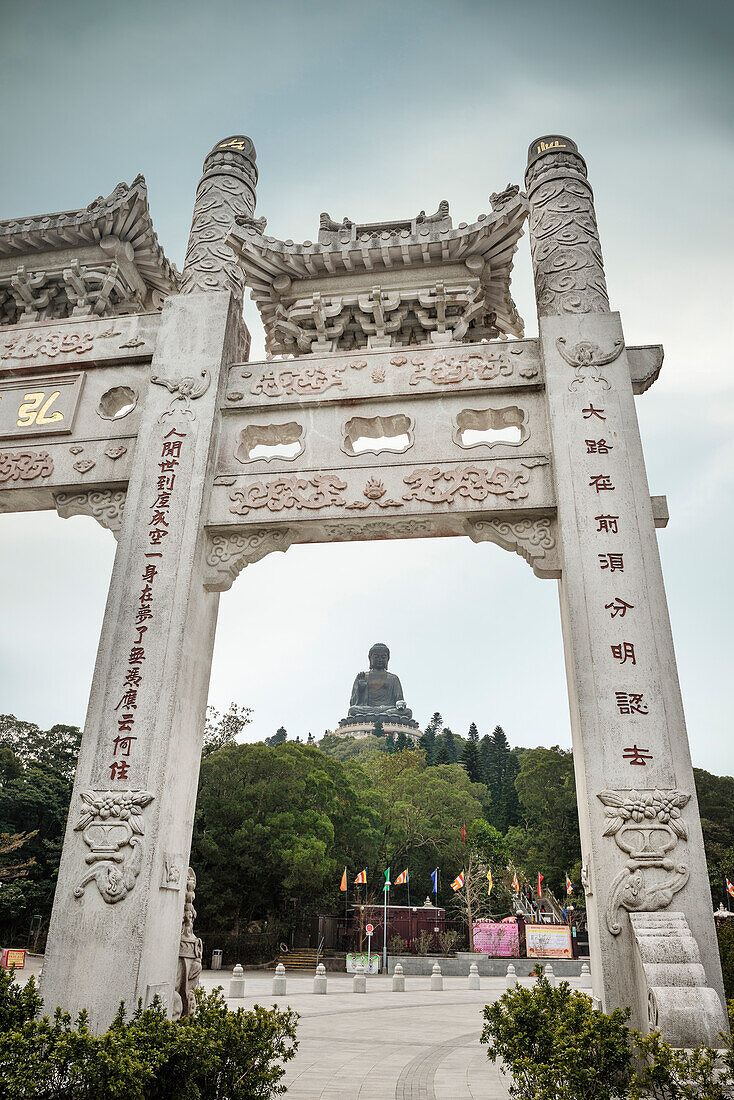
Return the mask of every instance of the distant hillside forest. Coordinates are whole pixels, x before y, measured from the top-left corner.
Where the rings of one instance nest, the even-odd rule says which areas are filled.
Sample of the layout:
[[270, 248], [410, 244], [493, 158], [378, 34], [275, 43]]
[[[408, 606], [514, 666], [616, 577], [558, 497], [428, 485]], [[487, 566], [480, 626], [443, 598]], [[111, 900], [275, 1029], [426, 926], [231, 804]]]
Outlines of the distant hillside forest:
[[[439, 867], [439, 902], [451, 910], [458, 900], [449, 886], [472, 852], [493, 870], [495, 887], [484, 905], [486, 914], [501, 917], [511, 912], [511, 867], [522, 882], [533, 883], [541, 872], [546, 886], [560, 898], [568, 873], [575, 890], [570, 900], [577, 909], [584, 904], [572, 753], [561, 748], [513, 748], [501, 726], [483, 734], [473, 723], [465, 737], [454, 734], [436, 713], [415, 747], [383, 735], [357, 740], [330, 735], [310, 744], [290, 740], [282, 728], [262, 743], [239, 743], [236, 739], [250, 722], [250, 710], [233, 705], [225, 716], [210, 711], [205, 733], [191, 860], [198, 877], [196, 904], [200, 929], [236, 935], [254, 925], [286, 928], [293, 914], [337, 913], [345, 904], [338, 887], [346, 866], [350, 885], [359, 870], [368, 869], [363, 898], [379, 899], [384, 869], [390, 865], [394, 877], [408, 867], [412, 901], [420, 904], [431, 889], [431, 871]], [[7, 714], [0, 717], [0, 938], [2, 945], [25, 944], [34, 920], [31, 944], [43, 945], [51, 908], [80, 737], [78, 728], [59, 724], [46, 731]], [[734, 880], [734, 779], [695, 770], [714, 905], [725, 902], [724, 874]], [[406, 902], [396, 885], [390, 899], [398, 905]]]

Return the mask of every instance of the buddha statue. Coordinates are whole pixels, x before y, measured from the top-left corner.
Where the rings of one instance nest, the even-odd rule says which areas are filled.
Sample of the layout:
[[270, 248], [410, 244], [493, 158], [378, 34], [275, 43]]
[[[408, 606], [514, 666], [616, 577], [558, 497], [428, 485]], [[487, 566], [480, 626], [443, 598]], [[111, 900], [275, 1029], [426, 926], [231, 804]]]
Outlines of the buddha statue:
[[387, 671], [390, 654], [388, 647], [381, 643], [376, 643], [369, 651], [369, 671], [358, 673], [353, 686], [348, 714], [348, 718], [341, 721], [340, 725], [358, 722], [366, 722], [379, 720], [417, 728], [417, 723], [412, 720], [412, 712], [405, 703], [401, 683], [397, 676]]

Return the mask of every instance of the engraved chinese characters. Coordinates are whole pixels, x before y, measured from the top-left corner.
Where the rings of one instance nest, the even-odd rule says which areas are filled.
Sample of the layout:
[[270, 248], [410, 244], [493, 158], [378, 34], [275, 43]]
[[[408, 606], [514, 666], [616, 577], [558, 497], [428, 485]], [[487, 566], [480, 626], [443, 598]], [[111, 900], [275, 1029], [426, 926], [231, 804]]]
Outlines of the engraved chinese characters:
[[129, 782], [129, 773], [137, 736], [134, 731], [138, 704], [138, 695], [145, 680], [146, 641], [144, 636], [155, 622], [155, 587], [165, 552], [165, 540], [168, 535], [170, 506], [175, 493], [176, 472], [179, 465], [183, 441], [187, 435], [172, 428], [162, 441], [158, 464], [157, 493], [151, 501], [147, 532], [148, 548], [144, 553], [140, 571], [140, 585], [132, 628], [132, 640], [122, 681], [120, 698], [114, 709], [114, 727], [116, 731], [111, 748], [111, 759], [108, 764], [110, 781]]

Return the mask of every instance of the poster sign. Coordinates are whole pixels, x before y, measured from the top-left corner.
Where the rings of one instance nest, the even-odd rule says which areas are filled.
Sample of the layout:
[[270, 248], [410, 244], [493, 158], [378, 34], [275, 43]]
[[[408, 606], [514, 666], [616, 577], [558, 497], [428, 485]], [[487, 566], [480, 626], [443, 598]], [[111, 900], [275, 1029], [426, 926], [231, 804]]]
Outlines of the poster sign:
[[483, 920], [474, 920], [473, 925], [473, 940], [474, 950], [492, 957], [519, 957], [519, 931], [517, 923], [494, 922]]
[[363, 952], [364, 953], [348, 953], [346, 956], [346, 969], [348, 973], [356, 973], [357, 966], [362, 963], [366, 974], [375, 975], [379, 973], [380, 965], [380, 958], [379, 954]]
[[527, 924], [525, 929], [526, 937], [526, 949], [527, 957], [550, 958], [573, 958], [572, 943], [570, 928], [566, 925], [545, 925]]
[[24, 969], [25, 963], [26, 949], [3, 949], [0, 962], [3, 967], [8, 969], [14, 966], [17, 969]]

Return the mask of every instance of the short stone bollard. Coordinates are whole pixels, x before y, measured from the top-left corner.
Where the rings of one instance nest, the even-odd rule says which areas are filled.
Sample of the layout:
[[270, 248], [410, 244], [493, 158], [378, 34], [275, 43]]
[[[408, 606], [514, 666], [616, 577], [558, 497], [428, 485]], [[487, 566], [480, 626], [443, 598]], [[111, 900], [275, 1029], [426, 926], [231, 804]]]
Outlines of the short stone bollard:
[[360, 962], [357, 965], [353, 980], [353, 993], [366, 993], [366, 989], [367, 979], [364, 964]]
[[471, 990], [476, 990], [480, 989], [480, 979], [477, 963], [471, 963], [468, 979], [468, 988]]
[[245, 994], [245, 980], [243, 967], [237, 963], [233, 969], [232, 976], [229, 985], [229, 998], [244, 998]]
[[589, 965], [586, 963], [582, 963], [581, 972], [579, 980], [579, 988], [584, 989], [592, 989], [592, 980]]
[[518, 984], [518, 980], [515, 966], [512, 964], [508, 964], [506, 975], [506, 986], [508, 989], [512, 989]]
[[277, 996], [286, 995], [286, 973], [284, 964], [280, 963], [276, 966], [275, 975], [273, 981], [273, 995]]
[[394, 970], [392, 982], [392, 992], [405, 992], [405, 978], [401, 964], [397, 963]]
[[547, 964], [544, 969], [544, 976], [546, 980], [551, 987], [556, 987], [556, 977], [554, 973], [553, 968], [551, 964]]
[[317, 966], [313, 984], [313, 994], [327, 994], [327, 978], [324, 964], [318, 964]]
[[437, 962], [433, 965], [430, 983], [430, 989], [433, 990], [439, 991], [443, 989], [443, 979], [440, 966]]

